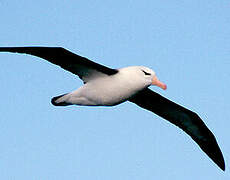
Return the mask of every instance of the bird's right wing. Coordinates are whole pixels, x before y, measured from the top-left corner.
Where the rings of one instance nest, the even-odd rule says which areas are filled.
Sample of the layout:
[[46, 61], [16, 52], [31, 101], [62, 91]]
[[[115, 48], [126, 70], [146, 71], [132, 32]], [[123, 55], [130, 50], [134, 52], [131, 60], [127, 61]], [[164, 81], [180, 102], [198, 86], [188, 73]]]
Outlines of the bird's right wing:
[[33, 55], [44, 59], [52, 63], [60, 66], [64, 69], [73, 73], [74, 74], [78, 75], [85, 83], [94, 78], [103, 74], [110, 75], [116, 74], [119, 70], [109, 68], [107, 67], [94, 62], [86, 58], [73, 53], [61, 47], [0, 47], [0, 52], [4, 52], [23, 53]]
[[223, 156], [215, 138], [211, 131], [207, 127], [197, 114], [171, 101], [154, 92], [148, 88], [146, 88], [138, 93], [128, 100], [132, 102], [143, 108], [153, 112], [177, 126], [187, 133], [214, 162], [223, 170], [225, 170], [225, 164]]

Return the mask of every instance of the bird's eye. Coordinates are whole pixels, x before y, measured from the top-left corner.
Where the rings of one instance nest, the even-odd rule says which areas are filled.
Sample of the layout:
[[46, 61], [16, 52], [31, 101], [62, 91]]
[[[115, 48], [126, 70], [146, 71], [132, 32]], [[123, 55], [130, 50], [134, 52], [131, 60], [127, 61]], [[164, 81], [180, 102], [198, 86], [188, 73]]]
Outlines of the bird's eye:
[[145, 75], [151, 75], [151, 74], [143, 70], [141, 71], [144, 72]]

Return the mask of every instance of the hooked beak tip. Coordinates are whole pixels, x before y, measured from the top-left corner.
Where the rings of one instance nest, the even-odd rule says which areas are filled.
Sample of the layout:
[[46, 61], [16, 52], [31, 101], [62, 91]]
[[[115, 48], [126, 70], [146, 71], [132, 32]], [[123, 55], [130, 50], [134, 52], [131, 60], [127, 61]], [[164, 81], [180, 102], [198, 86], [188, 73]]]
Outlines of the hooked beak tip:
[[152, 81], [152, 85], [158, 86], [159, 87], [163, 89], [164, 90], [168, 89], [167, 88], [167, 85], [162, 82], [159, 80], [158, 79], [155, 75]]
[[167, 89], [167, 85], [165, 83], [162, 87], [163, 90], [166, 90]]

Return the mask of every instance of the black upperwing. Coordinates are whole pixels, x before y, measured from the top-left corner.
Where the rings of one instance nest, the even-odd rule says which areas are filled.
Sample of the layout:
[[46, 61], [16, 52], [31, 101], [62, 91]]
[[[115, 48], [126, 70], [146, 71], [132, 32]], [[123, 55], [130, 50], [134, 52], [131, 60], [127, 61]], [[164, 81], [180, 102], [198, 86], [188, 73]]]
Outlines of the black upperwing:
[[152, 91], [148, 87], [137, 94], [129, 100], [134, 103], [141, 107], [153, 112], [177, 126], [187, 133], [214, 162], [223, 170], [225, 170], [225, 164], [223, 156], [221, 151], [214, 136], [197, 114], [171, 101]]
[[96, 74], [99, 73], [110, 75], [116, 74], [119, 70], [109, 68], [107, 67], [94, 62], [84, 57], [82, 57], [71, 52], [61, 47], [0, 47], [0, 52], [4, 52], [23, 53], [33, 55], [47, 60], [48, 61], [52, 63], [60, 66], [64, 69], [73, 73], [74, 74], [78, 75], [84, 82], [86, 82]]

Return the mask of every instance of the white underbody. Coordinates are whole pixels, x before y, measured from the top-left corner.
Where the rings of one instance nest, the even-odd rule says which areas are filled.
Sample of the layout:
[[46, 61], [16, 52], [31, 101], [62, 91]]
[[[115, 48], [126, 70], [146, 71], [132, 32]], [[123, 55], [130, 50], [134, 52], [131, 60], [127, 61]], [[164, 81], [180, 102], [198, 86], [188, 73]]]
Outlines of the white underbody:
[[[64, 102], [70, 104], [82, 105], [93, 106], [110, 106], [118, 104], [124, 102], [139, 91], [150, 85], [148, 81], [142, 79], [141, 76], [137, 76], [135, 67], [129, 67], [127, 68], [119, 69], [119, 72], [117, 74], [109, 76], [110, 75], [102, 75], [88, 82], [75, 91], [74, 91], [63, 96], [56, 100], [57, 103]], [[144, 73], [140, 71], [140, 74]]]

